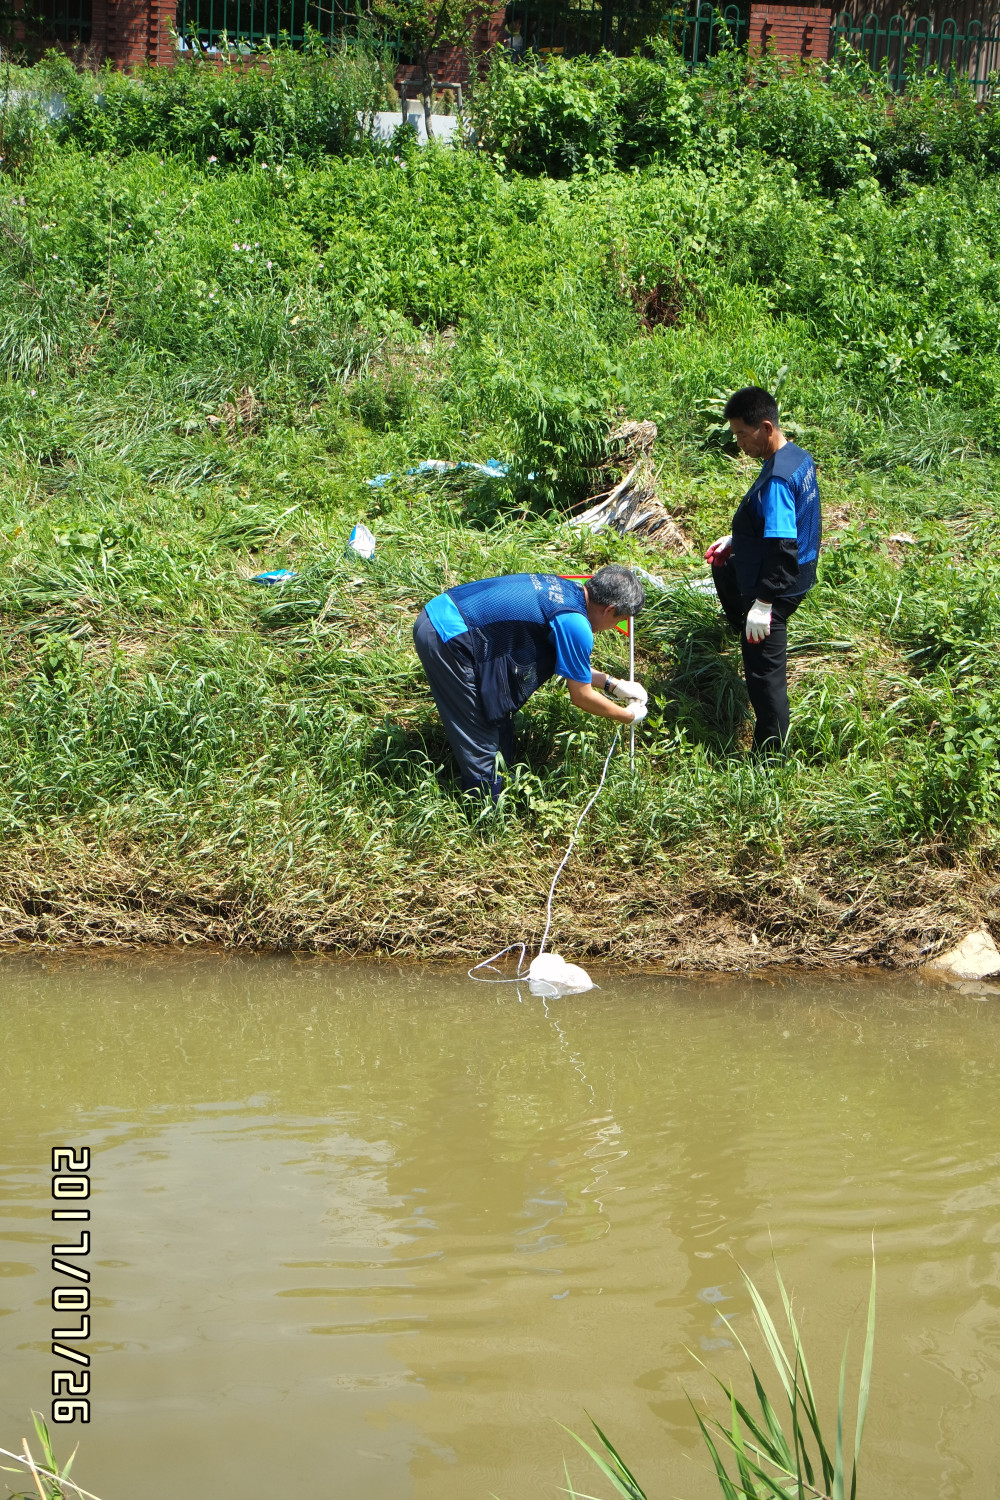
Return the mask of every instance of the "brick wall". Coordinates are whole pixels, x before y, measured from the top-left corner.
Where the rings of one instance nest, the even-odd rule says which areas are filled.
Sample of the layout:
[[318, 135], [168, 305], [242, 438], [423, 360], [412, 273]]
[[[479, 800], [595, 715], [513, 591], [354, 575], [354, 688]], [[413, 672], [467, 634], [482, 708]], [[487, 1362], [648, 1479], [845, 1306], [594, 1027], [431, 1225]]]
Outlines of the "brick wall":
[[106, 56], [120, 67], [131, 67], [140, 63], [148, 56], [150, 31], [150, 12], [157, 0], [106, 0]]
[[[469, 64], [468, 49], [449, 46], [440, 49], [432, 58], [433, 71], [440, 87], [456, 83], [467, 84], [469, 76]], [[488, 65], [487, 54], [502, 41], [505, 10], [499, 9], [487, 17], [477, 28], [472, 39], [472, 50], [481, 72]], [[396, 76], [397, 84], [405, 79], [410, 85], [411, 97], [420, 81], [420, 68], [414, 65], [401, 65], [397, 70]]]
[[828, 59], [831, 45], [830, 29], [834, 10], [820, 6], [794, 6], [774, 4], [752, 3], [749, 30], [749, 45], [751, 52], [773, 52], [780, 55], [804, 59], [811, 58]]

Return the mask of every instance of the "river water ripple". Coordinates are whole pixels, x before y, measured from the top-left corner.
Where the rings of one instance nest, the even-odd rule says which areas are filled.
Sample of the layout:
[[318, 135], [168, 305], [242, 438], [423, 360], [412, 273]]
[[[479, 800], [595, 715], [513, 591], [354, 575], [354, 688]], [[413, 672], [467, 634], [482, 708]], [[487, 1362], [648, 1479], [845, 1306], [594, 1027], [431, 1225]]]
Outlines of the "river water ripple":
[[558, 1423], [584, 1430], [588, 1411], [611, 1433], [653, 1496], [705, 1500], [717, 1493], [685, 1395], [710, 1398], [709, 1371], [747, 1387], [733, 1332], [753, 1336], [734, 1256], [773, 1298], [772, 1247], [800, 1310], [812, 1373], [830, 1409], [847, 1327], [860, 1354], [873, 1231], [879, 1268], [878, 1336], [861, 1496], [992, 1500], [997, 1487], [1000, 1380], [1000, 1002], [894, 980], [705, 982], [608, 977], [589, 995], [545, 1002], [522, 990], [473, 986], [463, 976], [288, 959], [199, 957], [102, 961], [9, 959], [1, 965], [0, 1444], [17, 1447], [35, 1409], [50, 1409], [52, 1298], [51, 1147], [91, 1147], [92, 1423], [58, 1430], [59, 1449], [81, 1444], [74, 1473], [105, 1500], [205, 1500], [299, 1494], [367, 1500], [521, 1500], [558, 1494], [564, 1453], [585, 1493], [605, 1493]]

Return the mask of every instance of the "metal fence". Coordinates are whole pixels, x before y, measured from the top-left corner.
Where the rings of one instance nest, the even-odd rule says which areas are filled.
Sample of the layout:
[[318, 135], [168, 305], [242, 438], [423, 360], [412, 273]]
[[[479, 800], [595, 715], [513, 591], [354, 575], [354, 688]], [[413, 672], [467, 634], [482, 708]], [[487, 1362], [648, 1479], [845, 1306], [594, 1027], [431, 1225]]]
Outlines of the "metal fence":
[[691, 64], [701, 62], [717, 51], [727, 38], [737, 44], [746, 39], [749, 24], [745, 8], [733, 3], [723, 8], [701, 0], [691, 5], [623, 4], [602, 0], [576, 0], [568, 5], [554, 0], [515, 0], [505, 11], [501, 42], [513, 55], [570, 56], [598, 53], [601, 49], [625, 56], [660, 39], [671, 41]]
[[232, 49], [254, 51], [266, 42], [277, 45], [279, 40], [300, 45], [309, 29], [330, 38], [351, 34], [357, 26], [357, 10], [354, 5], [341, 3], [336, 0], [180, 0], [176, 16], [176, 25], [182, 48], [195, 44], [211, 51], [217, 49], [224, 39]]
[[873, 67], [885, 69], [894, 88], [898, 91], [904, 88], [910, 76], [932, 67], [951, 77], [968, 79], [981, 92], [1000, 67], [1000, 30], [975, 20], [962, 23], [952, 20], [933, 23], [929, 17], [910, 18], [897, 14], [886, 20], [872, 13], [858, 20], [845, 12], [837, 16], [831, 29], [831, 57], [844, 56], [848, 47], [864, 56]]
[[92, 35], [92, 0], [45, 0], [31, 17], [38, 25], [44, 37], [53, 39], [68, 48], [90, 45]]
[[[691, 64], [706, 60], [728, 38], [738, 44], [746, 39], [748, 29], [747, 8], [733, 3], [723, 8], [702, 0], [686, 5], [649, 4], [639, 0], [624, 4], [619, 0], [514, 0], [504, 9], [500, 43], [515, 56], [572, 56], [598, 53], [602, 48], [624, 56], [658, 38], [671, 39]], [[357, 26], [358, 12], [351, 0], [333, 0], [180, 0], [175, 23], [183, 45], [197, 45], [213, 51], [225, 39], [231, 48], [251, 52], [265, 42], [301, 42], [308, 28], [330, 38], [350, 36]], [[57, 4], [88, 4], [91, 0], [51, 0]]]
[[[697, 65], [716, 53], [725, 42], [744, 44], [749, 32], [749, 3], [721, 6], [702, 0], [667, 5], [651, 0], [509, 0], [499, 30], [499, 43], [515, 58], [592, 55], [603, 49], [624, 56], [662, 39], [671, 41], [690, 65]], [[976, 20], [959, 21], [869, 14], [860, 19], [842, 11], [831, 26], [831, 56], [844, 58], [851, 48], [876, 68], [884, 67], [893, 86], [901, 90], [912, 75], [932, 66], [954, 77], [968, 78], [981, 93], [1000, 66], [1000, 29]], [[266, 42], [299, 44], [309, 29], [331, 39], [351, 36], [357, 29], [359, 0], [179, 0], [176, 22], [181, 44], [216, 50], [225, 39], [230, 48], [250, 54]], [[51, 28], [58, 37], [88, 40], [91, 0], [47, 0], [52, 15]]]

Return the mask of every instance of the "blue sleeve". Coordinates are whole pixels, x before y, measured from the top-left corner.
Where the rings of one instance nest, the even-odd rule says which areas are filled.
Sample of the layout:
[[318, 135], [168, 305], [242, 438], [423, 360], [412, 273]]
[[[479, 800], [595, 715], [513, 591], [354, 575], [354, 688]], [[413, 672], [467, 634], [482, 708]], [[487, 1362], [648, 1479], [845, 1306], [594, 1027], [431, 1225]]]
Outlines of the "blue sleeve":
[[468, 627], [449, 593], [443, 593], [426, 603], [425, 611], [440, 640], [444, 643], [468, 631]]
[[788, 484], [780, 478], [771, 478], [761, 498], [764, 522], [764, 538], [797, 539], [797, 526], [795, 498]]
[[556, 647], [556, 673], [568, 680], [589, 685], [592, 677], [591, 657], [594, 641], [593, 632], [586, 616], [573, 612], [556, 615], [550, 624]]

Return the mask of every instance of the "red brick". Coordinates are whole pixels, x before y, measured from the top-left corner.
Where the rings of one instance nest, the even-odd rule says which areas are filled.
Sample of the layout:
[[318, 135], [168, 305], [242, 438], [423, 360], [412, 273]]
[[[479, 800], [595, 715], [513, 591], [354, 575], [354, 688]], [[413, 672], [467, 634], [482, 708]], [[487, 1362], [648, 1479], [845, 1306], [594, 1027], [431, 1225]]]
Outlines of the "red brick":
[[751, 52], [770, 51], [779, 55], [801, 58], [818, 58], [826, 60], [830, 54], [833, 9], [821, 6], [789, 6], [770, 3], [752, 3], [749, 30], [749, 44]]

